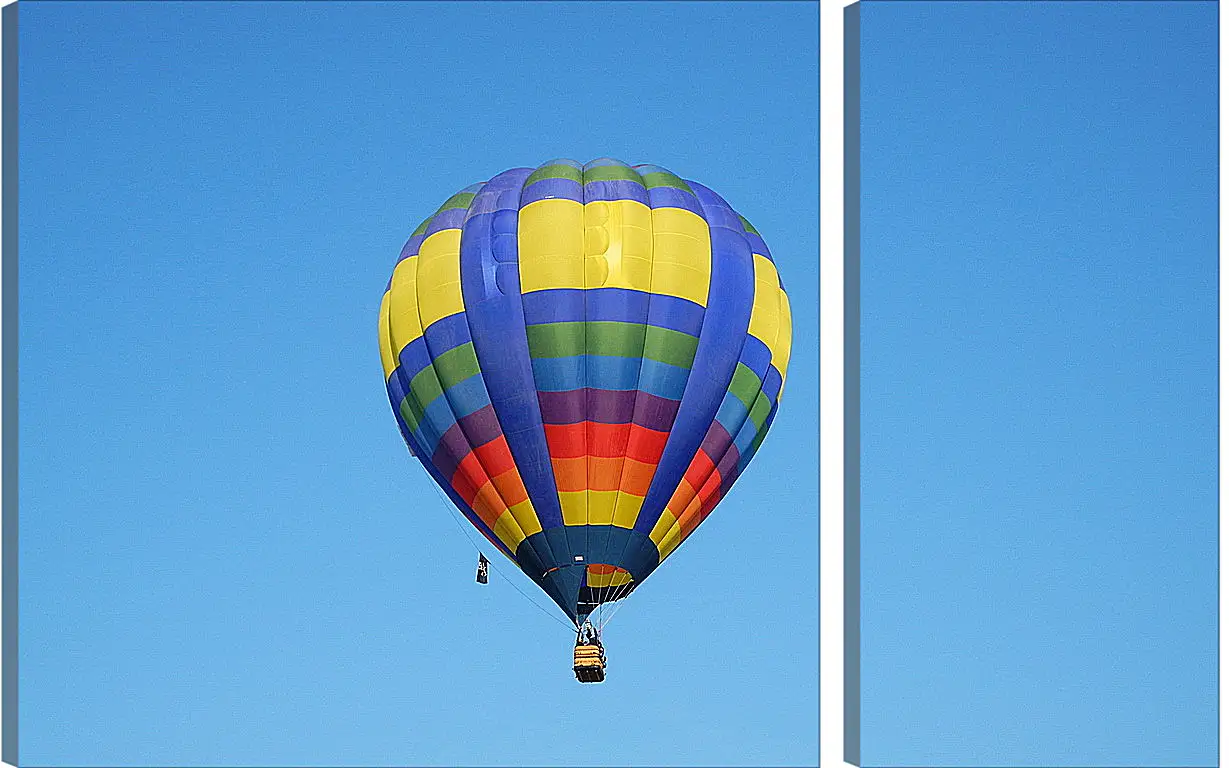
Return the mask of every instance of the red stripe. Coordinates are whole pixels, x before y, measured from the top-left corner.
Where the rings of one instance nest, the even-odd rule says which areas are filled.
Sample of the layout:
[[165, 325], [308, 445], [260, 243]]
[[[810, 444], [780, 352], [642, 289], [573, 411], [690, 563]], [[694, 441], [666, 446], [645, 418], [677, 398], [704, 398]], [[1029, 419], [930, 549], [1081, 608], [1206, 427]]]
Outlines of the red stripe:
[[626, 456], [648, 464], [658, 463], [668, 436], [668, 432], [653, 430], [634, 424], [607, 424], [588, 421], [565, 425], [543, 425], [551, 458], [577, 458], [588, 455], [616, 458]]

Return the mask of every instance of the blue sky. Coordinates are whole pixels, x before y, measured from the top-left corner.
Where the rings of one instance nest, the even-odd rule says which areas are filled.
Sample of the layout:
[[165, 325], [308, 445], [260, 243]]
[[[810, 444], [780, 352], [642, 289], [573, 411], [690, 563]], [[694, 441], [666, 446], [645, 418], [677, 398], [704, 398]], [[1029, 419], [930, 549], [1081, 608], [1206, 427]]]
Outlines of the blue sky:
[[[786, 765], [812, 763], [818, 751], [817, 566], [818, 17], [815, 4], [229, 4], [25, 3], [20, 9], [21, 762], [31, 765], [205, 765], [455, 764]], [[402, 444], [381, 383], [375, 320], [383, 287], [408, 233], [454, 191], [506, 169], [561, 157], [655, 163], [711, 186], [756, 225], [772, 249], [794, 307], [795, 347], [782, 414], [749, 470], [707, 523], [627, 604], [606, 630], [611, 675], [605, 685], [580, 687], [570, 674], [571, 634], [517, 595], [505, 574], [528, 593], [533, 586], [501, 558], [489, 587], [473, 584], [475, 552]]]
[[1217, 386], [1217, 10], [1211, 2], [1035, 3], [870, 2], [862, 5], [862, 639], [862, 755], [865, 765], [1210, 766], [1216, 762]]

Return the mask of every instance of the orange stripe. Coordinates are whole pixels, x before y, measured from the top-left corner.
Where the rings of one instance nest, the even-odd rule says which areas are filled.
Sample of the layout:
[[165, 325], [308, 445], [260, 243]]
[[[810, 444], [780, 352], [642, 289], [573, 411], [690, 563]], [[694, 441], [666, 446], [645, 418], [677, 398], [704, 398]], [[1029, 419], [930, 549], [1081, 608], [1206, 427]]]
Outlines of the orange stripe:
[[624, 462], [620, 488], [623, 492], [642, 497], [646, 496], [658, 465], [645, 463], [629, 458]]
[[475, 511], [483, 521], [493, 528], [499, 515], [506, 511], [506, 507], [501, 501], [493, 483], [489, 481], [480, 488], [471, 505]]
[[587, 481], [588, 479], [588, 489], [598, 491], [612, 491], [619, 490], [624, 460], [621, 456], [617, 458], [608, 458], [600, 456], [591, 456], [588, 461]]
[[571, 458], [552, 458], [552, 464], [557, 490], [563, 492], [571, 492], [589, 490], [605, 491], [616, 490], [642, 497], [646, 495], [656, 469], [656, 465], [650, 465], [631, 459], [586, 456]]
[[571, 492], [587, 490], [586, 465], [587, 457], [582, 456], [575, 458], [552, 458], [552, 464], [557, 490], [561, 492]]
[[720, 485], [720, 478], [715, 472], [705, 483], [698, 493], [695, 499], [689, 504], [687, 509], [680, 521], [681, 530], [684, 537], [688, 536], [705, 518], [704, 500], [716, 493]]
[[679, 484], [676, 489], [666, 507], [677, 520], [682, 516], [683, 512], [696, 496], [695, 490], [684, 478]]
[[491, 478], [492, 482], [503, 501], [505, 508], [510, 507], [523, 501], [528, 498], [527, 491], [517, 470], [513, 468]]

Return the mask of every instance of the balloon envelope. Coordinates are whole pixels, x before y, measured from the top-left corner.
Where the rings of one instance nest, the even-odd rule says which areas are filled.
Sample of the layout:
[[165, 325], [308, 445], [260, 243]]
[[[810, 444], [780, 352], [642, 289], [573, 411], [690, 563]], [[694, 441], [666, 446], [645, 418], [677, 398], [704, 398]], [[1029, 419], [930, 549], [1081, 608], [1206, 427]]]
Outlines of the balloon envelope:
[[600, 605], [628, 595], [706, 518], [755, 454], [777, 412], [790, 351], [791, 328], [788, 302], [767, 246], [753, 227], [712, 190], [657, 167], [603, 159], [584, 164], [559, 159], [536, 168], [516, 168], [458, 192], [417, 228], [403, 248], [381, 303], [378, 334], [388, 395], [406, 444], [465, 517], [548, 594], [576, 622]]

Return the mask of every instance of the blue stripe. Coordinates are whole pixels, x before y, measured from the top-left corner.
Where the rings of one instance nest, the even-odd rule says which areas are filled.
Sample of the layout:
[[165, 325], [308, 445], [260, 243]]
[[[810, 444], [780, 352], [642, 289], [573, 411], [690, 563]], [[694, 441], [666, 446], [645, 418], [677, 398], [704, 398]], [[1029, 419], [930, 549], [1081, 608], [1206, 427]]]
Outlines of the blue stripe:
[[651, 208], [655, 209], [664, 208], [677, 208], [689, 211], [703, 217], [703, 211], [699, 202], [693, 194], [675, 187], [660, 186], [649, 189], [649, 199]]
[[425, 233], [425, 237], [428, 238], [441, 231], [449, 229], [459, 229], [464, 221], [466, 214], [466, 210], [458, 208], [453, 208], [439, 213], [433, 218]]
[[534, 202], [549, 199], [564, 199], [578, 202], [582, 201], [582, 188], [580, 183], [571, 179], [557, 178], [547, 178], [535, 182], [526, 188], [520, 200], [520, 207], [524, 207]]
[[419, 428], [414, 433], [427, 451], [428, 456], [434, 455], [444, 432], [456, 423], [456, 417], [453, 412], [451, 405], [447, 397], [438, 397], [424, 407], [424, 415], [420, 421]]
[[463, 345], [471, 341], [470, 331], [464, 311], [442, 318], [429, 325], [424, 335], [431, 337], [431, 349], [436, 351], [436, 357], [452, 349]]
[[491, 404], [482, 374], [478, 373], [455, 384], [444, 393], [451, 406], [452, 413], [456, 420], [462, 419]]
[[757, 433], [757, 428], [753, 421], [745, 418], [734, 439], [733, 445], [739, 451], [740, 457], [744, 454], [749, 452], [749, 448]]
[[771, 358], [771, 351], [765, 343], [749, 334], [745, 338], [739, 360], [762, 379], [764, 372], [769, 365]]
[[[746, 232], [745, 230], [743, 234], [754, 254], [758, 254], [772, 261], [772, 257], [766, 244], [760, 235], [752, 232]], [[780, 279], [778, 283], [780, 286]]]
[[[746, 241], [741, 235], [741, 221], [712, 192], [699, 185], [692, 184], [704, 208], [705, 217], [709, 222], [712, 247], [712, 269], [707, 306], [695, 356], [676, 420], [636, 521], [635, 529], [647, 533], [652, 529], [715, 418], [733, 375], [747, 334], [754, 295], [754, 271], [752, 255]], [[738, 226], [737, 231], [728, 226], [730, 219]]]
[[683, 397], [686, 385], [690, 375], [690, 370], [681, 368], [655, 360], [642, 359], [639, 379], [639, 389], [649, 394], [671, 400], [678, 401]]
[[716, 421], [720, 423], [727, 433], [732, 435], [736, 433], [740, 426], [746, 419], [749, 411], [745, 404], [734, 395], [727, 391], [717, 414]]
[[[747, 452], [741, 453], [735, 474], [736, 477], [741, 474], [754, 456], [754, 452]], [[778, 406], [775, 401], [766, 419], [764, 425], [757, 431], [760, 433], [766, 433], [772, 424], [778, 411]], [[723, 477], [723, 484], [725, 482]]]
[[[462, 294], [476, 354], [491, 402], [514, 460], [543, 528], [562, 526], [562, 518], [531, 367], [521, 294], [504, 290], [507, 280], [500, 278], [500, 271], [518, 269], [516, 234], [523, 182], [533, 172], [529, 169], [515, 169], [495, 176], [477, 196], [463, 227], [460, 260]], [[554, 552], [545, 538], [540, 545], [531, 545], [534, 558], [552, 568], [571, 561], [567, 551]]]
[[775, 366], [770, 365], [765, 374], [762, 386], [762, 389], [769, 398], [775, 401], [780, 392], [783, 381], [781, 375], [778, 371]]
[[532, 359], [532, 367], [538, 391], [547, 392], [566, 392], [586, 387], [614, 391], [626, 391], [639, 390], [659, 397], [676, 400], [681, 398], [688, 379], [689, 370], [648, 359], [591, 355], [579, 355], [569, 357]]
[[586, 181], [584, 185], [584, 202], [628, 200], [639, 202], [647, 206], [650, 202], [648, 191], [643, 184], [630, 180], [620, 179], [611, 180]]
[[643, 323], [647, 315], [648, 324], [685, 333], [698, 337], [703, 323], [704, 308], [688, 300], [662, 294], [655, 294], [623, 288], [601, 288], [597, 289], [552, 289], [523, 294], [523, 302], [526, 325], [562, 322], [601, 321]]

